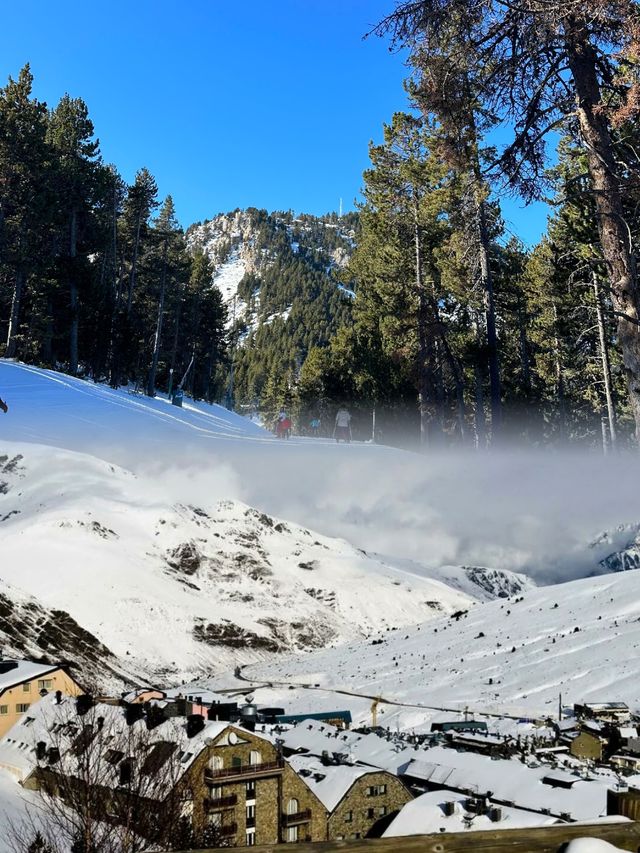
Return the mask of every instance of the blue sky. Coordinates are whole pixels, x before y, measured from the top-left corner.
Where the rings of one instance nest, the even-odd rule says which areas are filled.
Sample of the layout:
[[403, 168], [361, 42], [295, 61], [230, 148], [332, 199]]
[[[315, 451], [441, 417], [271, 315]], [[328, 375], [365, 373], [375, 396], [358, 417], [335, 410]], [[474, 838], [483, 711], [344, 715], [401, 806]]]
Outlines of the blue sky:
[[[361, 187], [369, 140], [380, 141], [382, 124], [407, 105], [402, 83], [407, 71], [401, 55], [391, 53], [382, 39], [361, 37], [394, 6], [393, 0], [246, 0], [241, 4], [222, 0], [126, 0], [89, 3], [76, 0], [24, 0], [19, 4], [3, 4], [0, 37], [0, 81], [15, 75], [27, 60], [35, 76], [34, 94], [53, 105], [66, 91], [87, 101], [106, 161], [113, 162], [128, 182], [143, 165], [156, 176], [161, 196], [171, 193], [184, 226], [222, 211], [249, 206], [320, 213], [337, 209], [342, 196], [345, 211], [352, 208]], [[545, 209], [538, 205], [524, 211], [520, 202], [511, 200], [504, 203], [506, 226], [529, 242], [535, 241], [545, 225]]]

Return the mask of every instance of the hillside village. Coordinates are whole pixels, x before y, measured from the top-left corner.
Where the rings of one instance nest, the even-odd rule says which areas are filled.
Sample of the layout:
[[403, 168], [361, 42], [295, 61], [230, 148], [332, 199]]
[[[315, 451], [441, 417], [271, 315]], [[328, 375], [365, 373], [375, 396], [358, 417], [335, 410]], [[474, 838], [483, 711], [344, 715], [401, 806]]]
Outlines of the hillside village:
[[[562, 716], [533, 719], [454, 714], [435, 716], [427, 732], [394, 731], [379, 725], [353, 725], [350, 712], [338, 709], [290, 715], [285, 708], [264, 708], [234, 693], [194, 695], [148, 687], [114, 697], [88, 695], [67, 668], [2, 658], [0, 672], [0, 788], [4, 798], [12, 779], [14, 813], [23, 789], [27, 802], [45, 809], [53, 796], [63, 798], [69, 806], [91, 789], [104, 805], [98, 821], [117, 834], [124, 825], [149, 843], [172, 844], [172, 849], [332, 841], [530, 828], [536, 831], [565, 824], [637, 820], [640, 813], [640, 716], [621, 701], [586, 702], [561, 711]], [[3, 798], [0, 808], [12, 805]]]

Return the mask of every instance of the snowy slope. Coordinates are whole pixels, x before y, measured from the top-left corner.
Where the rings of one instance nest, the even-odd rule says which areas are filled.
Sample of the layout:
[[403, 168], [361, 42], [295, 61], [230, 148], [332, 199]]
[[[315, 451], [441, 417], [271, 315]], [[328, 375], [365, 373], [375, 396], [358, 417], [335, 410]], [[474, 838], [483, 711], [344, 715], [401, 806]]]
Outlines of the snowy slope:
[[[383, 633], [378, 640], [246, 668], [242, 673], [248, 679], [302, 683], [312, 681], [324, 688], [337, 689], [413, 704], [519, 715], [555, 715], [560, 692], [565, 706], [582, 700], [603, 701], [624, 700], [632, 707], [640, 707], [640, 573], [633, 571], [620, 574], [589, 578], [527, 592], [518, 597], [479, 605], [460, 618], [443, 618], [406, 631]], [[278, 701], [271, 691], [269, 702]], [[340, 704], [348, 700], [341, 695]]]
[[433, 576], [451, 566], [483, 566], [493, 570], [523, 573], [543, 584], [605, 571], [604, 559], [626, 546], [633, 533], [600, 536], [603, 530], [633, 529], [640, 521], [639, 456], [601, 458], [582, 454], [530, 453], [417, 455], [366, 444], [338, 445], [328, 440], [296, 439], [282, 443], [255, 424], [220, 407], [198, 404], [179, 409], [162, 400], [117, 391], [57, 373], [0, 360], [0, 393], [10, 404], [9, 416], [0, 416], [0, 441], [32, 442], [86, 453], [140, 474], [153, 476], [156, 492], [163, 492], [166, 501], [205, 504], [217, 499], [234, 499], [331, 537], [343, 538], [370, 553], [388, 555], [389, 561], [410, 560], [411, 571]]
[[37, 599], [43, 607], [65, 612], [109, 649], [119, 662], [141, 678], [173, 683], [276, 652], [317, 648], [369, 635], [381, 625], [407, 625], [472, 604], [474, 599], [439, 582], [397, 570], [344, 543], [279, 520], [234, 501], [213, 501], [205, 506], [166, 503], [151, 481], [86, 455], [46, 447], [4, 444], [9, 453], [0, 471], [0, 530], [2, 537], [2, 579]]

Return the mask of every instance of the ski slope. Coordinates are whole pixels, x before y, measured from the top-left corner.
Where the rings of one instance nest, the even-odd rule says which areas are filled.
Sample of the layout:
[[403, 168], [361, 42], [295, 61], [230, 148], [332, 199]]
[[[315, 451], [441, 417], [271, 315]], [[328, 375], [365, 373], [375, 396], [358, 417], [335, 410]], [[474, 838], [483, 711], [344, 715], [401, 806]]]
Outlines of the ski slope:
[[[0, 417], [0, 441], [28, 442], [84, 453], [154, 480], [154, 490], [164, 493], [170, 503], [178, 499], [198, 505], [217, 499], [237, 500], [330, 537], [344, 539], [368, 552], [410, 562], [412, 573], [426, 566], [429, 574], [448, 566], [479, 566], [524, 573], [545, 584], [602, 571], [599, 562], [628, 544], [629, 532], [617, 529], [622, 525], [637, 526], [640, 521], [640, 458], [634, 455], [607, 458], [577, 453], [506, 451], [500, 454], [449, 453], [419, 455], [367, 444], [337, 445], [329, 440], [295, 439], [283, 443], [250, 421], [216, 406], [186, 403], [180, 410], [161, 398], [153, 399], [0, 359], [0, 393], [10, 404], [10, 414]], [[589, 545], [605, 531], [611, 532], [594, 547]]]
[[406, 705], [402, 707], [381, 703], [387, 723], [398, 721], [402, 728], [418, 725], [434, 716], [423, 706], [519, 716], [556, 717], [560, 694], [565, 707], [581, 701], [623, 701], [640, 711], [640, 571], [619, 574], [589, 578], [528, 591], [519, 596], [478, 605], [457, 619], [447, 616], [404, 631], [386, 631], [366, 642], [246, 667], [242, 676], [259, 684], [274, 682], [274, 687], [256, 691], [257, 701], [277, 705], [280, 700], [306, 707], [315, 698], [303, 689], [291, 691], [285, 685], [315, 684], [322, 690], [318, 693], [341, 707], [352, 707], [360, 719], [369, 719], [369, 706], [347, 694], [374, 696]]

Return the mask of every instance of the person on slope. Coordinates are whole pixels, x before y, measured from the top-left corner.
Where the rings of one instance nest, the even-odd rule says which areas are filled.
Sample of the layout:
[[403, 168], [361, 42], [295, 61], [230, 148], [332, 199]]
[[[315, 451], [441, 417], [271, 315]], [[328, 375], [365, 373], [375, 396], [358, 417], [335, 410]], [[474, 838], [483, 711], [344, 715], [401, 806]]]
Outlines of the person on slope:
[[6, 414], [8, 411], [8, 406], [5, 401], [0, 398], [0, 410]]
[[349, 412], [346, 408], [342, 407], [337, 412], [335, 421], [334, 436], [337, 443], [342, 440], [348, 443], [351, 441], [351, 416]]
[[276, 425], [276, 433], [279, 438], [289, 438], [292, 424], [290, 419], [288, 416], [284, 407], [282, 407], [279, 413]]

